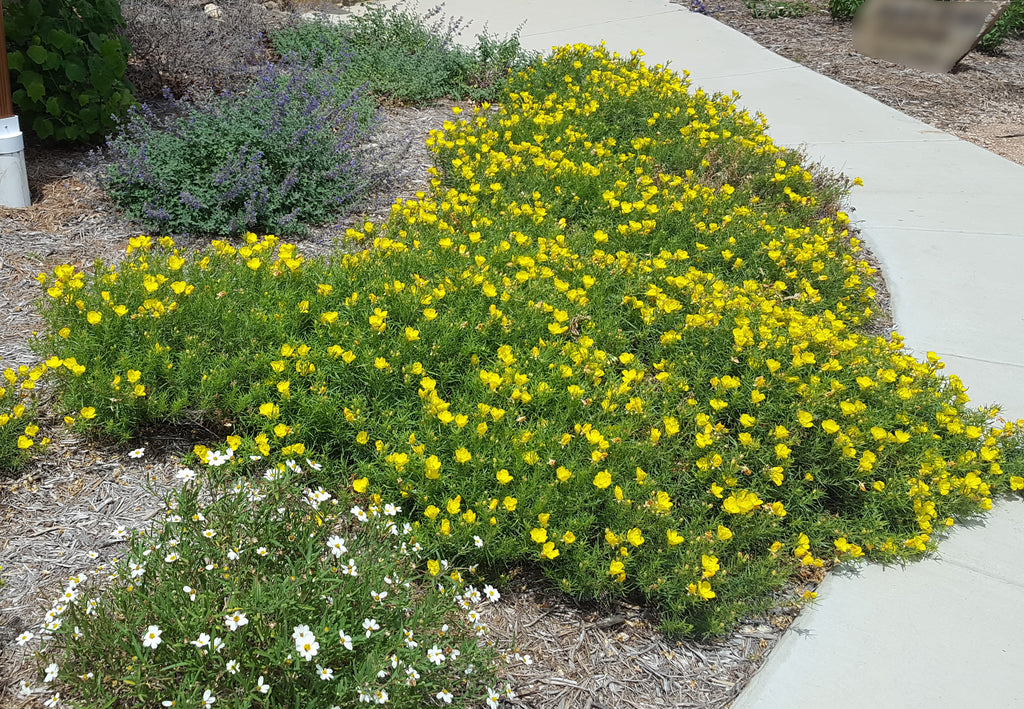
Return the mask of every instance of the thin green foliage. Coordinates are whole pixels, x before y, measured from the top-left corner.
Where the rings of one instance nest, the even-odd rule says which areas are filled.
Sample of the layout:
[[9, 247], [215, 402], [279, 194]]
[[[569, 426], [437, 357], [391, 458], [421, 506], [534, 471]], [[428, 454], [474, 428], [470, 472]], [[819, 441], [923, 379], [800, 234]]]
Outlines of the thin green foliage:
[[467, 47], [458, 43], [466, 24], [462, 20], [444, 16], [440, 7], [420, 15], [402, 4], [390, 5], [369, 4], [364, 12], [341, 24], [322, 20], [282, 29], [271, 34], [274, 47], [282, 54], [297, 53], [304, 61], [316, 66], [330, 66], [340, 51], [350, 57], [343, 80], [352, 86], [366, 85], [378, 96], [405, 103], [420, 103], [444, 97], [470, 98], [476, 100], [493, 100], [510, 72], [525, 66], [530, 57], [520, 46], [517, 33], [501, 39], [484, 32], [477, 35], [475, 46]]
[[700, 635], [720, 634], [741, 616], [775, 602], [772, 592], [845, 558], [903, 559], [929, 552], [943, 528], [989, 507], [993, 496], [1024, 488], [1019, 424], [1001, 422], [996, 407], [973, 409], [958, 378], [942, 376], [939, 358], [914, 359], [899, 339], [860, 334], [876, 313], [872, 274], [835, 203], [844, 185], [817, 179], [796, 154], [773, 144], [762, 119], [740, 110], [731, 96], [709, 96], [664, 67], [577, 44], [516, 75], [500, 109], [483, 103], [470, 118], [458, 116], [428, 139], [437, 161], [429, 195], [396, 204], [390, 222], [350, 233], [357, 251], [306, 261], [295, 246], [250, 234], [240, 245], [217, 240], [203, 253], [180, 252], [170, 239], [133, 238], [128, 261], [87, 274], [61, 272], [50, 278], [42, 352], [91, 364], [81, 375], [61, 369], [63, 405], [83, 428], [129, 437], [142, 423], [199, 416], [290, 445], [314, 446], [333, 464], [322, 473], [324, 485], [354, 476], [388, 499], [401, 494], [404, 514], [423, 529], [422, 543], [442, 555], [500, 572], [535, 564], [554, 586], [577, 598], [642, 598], [661, 610], [666, 629]]

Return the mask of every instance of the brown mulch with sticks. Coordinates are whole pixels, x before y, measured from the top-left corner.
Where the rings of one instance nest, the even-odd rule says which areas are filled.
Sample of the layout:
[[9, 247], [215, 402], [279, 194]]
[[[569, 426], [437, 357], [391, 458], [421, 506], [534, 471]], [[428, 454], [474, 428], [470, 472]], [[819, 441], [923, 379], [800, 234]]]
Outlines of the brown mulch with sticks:
[[[769, 50], [864, 93], [891, 107], [1018, 163], [1024, 164], [1024, 39], [1008, 40], [996, 56], [971, 51], [951, 72], [946, 74], [923, 72], [860, 54], [853, 48], [853, 27], [851, 22], [835, 22], [829, 14], [827, 0], [808, 0], [812, 13], [802, 18], [754, 18], [744, 0], [706, 0], [705, 5], [710, 16], [748, 36]], [[690, 8], [692, 0], [671, 0]]]
[[[163, 494], [172, 487], [178, 459], [197, 440], [215, 440], [211, 432], [186, 429], [146, 434], [129, 447], [146, 446], [146, 456], [139, 461], [127, 458], [128, 449], [88, 441], [63, 429], [61, 412], [46, 410], [53, 392], [43, 391], [43, 433], [53, 440], [46, 452], [32, 461], [17, 479], [0, 479], [0, 656], [0, 708], [41, 706], [43, 696], [22, 697], [17, 693], [22, 679], [38, 684], [37, 668], [28, 646], [19, 648], [14, 639], [26, 629], [37, 630], [51, 601], [70, 575], [89, 570], [117, 555], [125, 547], [110, 536], [116, 525], [144, 529], [161, 507]], [[784, 603], [767, 617], [747, 619], [731, 634], [713, 643], [671, 640], [658, 634], [651, 619], [638, 608], [623, 604], [611, 610], [577, 606], [541, 590], [537, 580], [506, 590], [501, 602], [486, 605], [484, 617], [499, 648], [509, 648], [503, 674], [520, 697], [512, 705], [540, 709], [661, 709], [665, 707], [727, 707], [770, 651], [797, 612], [796, 605]], [[124, 218], [104, 195], [87, 163], [87, 153], [32, 150], [26, 155], [34, 204], [23, 211], [0, 207], [0, 368], [37, 362], [28, 340], [42, 325], [33, 305], [43, 292], [34, 277], [64, 262], [87, 268], [97, 260], [115, 264], [122, 256], [128, 238], [146, 232], [140, 225]], [[386, 107], [383, 126], [367, 149], [375, 160], [403, 165], [399, 176], [361, 212], [314, 230], [299, 246], [309, 255], [327, 253], [350, 226], [385, 220], [396, 197], [410, 199], [428, 188], [427, 168], [433, 160], [424, 143], [428, 132], [452, 116], [450, 101], [424, 108]], [[179, 244], [199, 246], [207, 239], [179, 240]]]

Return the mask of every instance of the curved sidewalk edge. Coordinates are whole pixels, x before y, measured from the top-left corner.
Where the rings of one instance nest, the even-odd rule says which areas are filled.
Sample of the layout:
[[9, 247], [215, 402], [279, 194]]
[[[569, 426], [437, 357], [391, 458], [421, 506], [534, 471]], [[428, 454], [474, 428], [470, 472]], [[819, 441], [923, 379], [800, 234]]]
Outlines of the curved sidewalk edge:
[[[610, 49], [623, 53], [643, 48], [646, 61], [689, 70], [694, 86], [715, 92], [739, 91], [742, 106], [765, 115], [777, 144], [802, 148], [811, 160], [866, 182], [851, 197], [853, 220], [882, 265], [891, 294], [895, 325], [915, 354], [940, 353], [948, 372], [962, 377], [976, 406], [1000, 402], [1007, 418], [1024, 417], [1024, 224], [1024, 167], [951, 136], [766, 50], [731, 28], [662, 0], [446, 0], [445, 12], [474, 20], [473, 32], [486, 24], [491, 33], [510, 33], [522, 24], [522, 45], [542, 52], [566, 43], [606, 41]], [[956, 530], [934, 558], [902, 567], [858, 566], [849, 573], [832, 573], [821, 587], [818, 604], [806, 609], [732, 707], [736, 709], [800, 709], [804, 707], [960, 709], [964, 707], [1024, 707], [1024, 684], [1017, 682], [1024, 641], [1016, 621], [1024, 598], [1024, 506], [1006, 503], [971, 528]]]

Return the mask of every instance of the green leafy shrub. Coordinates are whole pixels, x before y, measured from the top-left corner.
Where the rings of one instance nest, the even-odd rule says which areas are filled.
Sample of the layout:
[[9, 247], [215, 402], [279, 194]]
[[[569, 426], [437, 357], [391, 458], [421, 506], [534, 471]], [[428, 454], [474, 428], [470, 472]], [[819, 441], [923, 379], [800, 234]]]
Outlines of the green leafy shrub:
[[358, 146], [372, 128], [374, 103], [361, 92], [340, 91], [332, 71], [310, 69], [300, 64], [287, 61], [267, 67], [245, 92], [212, 97], [191, 106], [167, 125], [146, 108], [131, 111], [128, 120], [108, 143], [112, 164], [103, 180], [108, 194], [132, 217], [163, 233], [239, 233], [251, 228], [286, 234], [302, 233], [308, 223], [322, 223], [355, 204], [378, 175], [364, 165]]
[[39, 138], [67, 142], [91, 142], [101, 138], [116, 125], [116, 116], [122, 116], [134, 100], [131, 87], [125, 78], [129, 45], [119, 31], [124, 25], [118, 0], [98, 0], [94, 2], [73, 4], [65, 0], [15, 0], [4, 5], [4, 20], [12, 82], [12, 99], [28, 130]]
[[339, 50], [351, 56], [344, 80], [351, 86], [367, 84], [373, 93], [402, 102], [418, 103], [448, 96], [493, 100], [508, 73], [525, 65], [530, 57], [521, 49], [517, 34], [501, 39], [481, 33], [474, 48], [466, 48], [456, 43], [464, 27], [461, 20], [443, 17], [440, 6], [422, 16], [399, 5], [368, 5], [366, 12], [341, 25], [320, 20], [272, 32], [273, 45], [281, 54], [298, 53], [304, 61], [320, 66], [332, 63]]
[[389, 223], [349, 234], [362, 251], [305, 261], [294, 246], [249, 234], [240, 246], [216, 240], [204, 253], [179, 253], [170, 240], [133, 239], [124, 264], [55, 278], [51, 286], [43, 351], [92, 363], [80, 376], [61, 370], [64, 407], [96, 413], [84, 427], [127, 437], [144, 421], [202, 416], [288, 445], [312, 445], [334, 464], [322, 472], [324, 485], [355, 477], [386, 498], [398, 496], [428, 550], [501, 572], [521, 564], [537, 565], [552, 585], [577, 598], [643, 597], [662, 611], [666, 629], [702, 635], [720, 633], [742, 615], [774, 603], [771, 591], [844, 558], [910, 558], [934, 548], [936, 532], [989, 506], [993, 495], [1023, 488], [1020, 426], [995, 421], [996, 409], [972, 409], [959, 379], [943, 377], [937, 356], [918, 362], [901, 343], [858, 333], [876, 312], [869, 268], [834, 204], [840, 185], [819, 180], [766, 134], [764, 121], [738, 109], [733, 96], [707, 96], [667, 69], [578, 44], [515, 76], [499, 110], [482, 104], [473, 116], [450, 121], [428, 140], [437, 160], [430, 194], [396, 204]]
[[31, 368], [23, 365], [17, 369], [5, 368], [0, 383], [0, 478], [5, 473], [12, 473], [18, 471], [34, 452], [45, 446], [49, 441], [45, 437], [37, 440], [40, 429], [36, 420], [37, 408], [36, 401], [28, 396], [35, 387], [35, 383], [47, 372], [46, 364]]
[[847, 20], [852, 19], [865, 0], [829, 0], [828, 7], [832, 18], [836, 20]]
[[[265, 458], [267, 442], [236, 439], [228, 441], [237, 448], [210, 451], [199, 471], [182, 469], [183, 487], [166, 495], [164, 517], [149, 530], [114, 529], [114, 537], [129, 545], [112, 563], [74, 575], [46, 618], [39, 655], [51, 693], [80, 707], [144, 706], [291, 707], [356, 706], [362, 702], [407, 707], [446, 702], [455, 706], [477, 706], [488, 696], [494, 696], [496, 652], [479, 639], [487, 630], [469, 611], [485, 597], [454, 568], [423, 558], [411, 525], [395, 520], [401, 508], [376, 498], [350, 497], [345, 488], [304, 488], [303, 467], [320, 467], [308, 459]], [[30, 643], [33, 632], [18, 640]]]

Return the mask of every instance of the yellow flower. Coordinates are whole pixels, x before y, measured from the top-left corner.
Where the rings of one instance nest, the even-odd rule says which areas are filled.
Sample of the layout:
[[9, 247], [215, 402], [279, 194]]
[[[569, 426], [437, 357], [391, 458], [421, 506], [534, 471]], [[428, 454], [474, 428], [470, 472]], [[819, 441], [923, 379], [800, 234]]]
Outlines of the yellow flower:
[[1010, 476], [1010, 484], [1011, 490], [1019, 490], [1024, 489], [1024, 477], [1018, 476]]
[[600, 489], [605, 489], [609, 487], [612, 481], [612, 477], [608, 470], [603, 470], [596, 475], [592, 484]]
[[663, 514], [668, 513], [674, 505], [671, 499], [667, 492], [660, 490], [656, 492], [653, 502], [653, 506], [656, 513]]
[[133, 392], [136, 397], [142, 397], [146, 395], [146, 390], [144, 385], [140, 384], [136, 384], [133, 389]]
[[770, 469], [770, 478], [776, 486], [781, 486], [784, 480], [784, 471], [782, 467], [776, 466]]
[[88, 407], [84, 407], [80, 410], [80, 414], [82, 418], [88, 420], [96, 417], [96, 409], [93, 407], [86, 406]]
[[369, 440], [368, 431], [360, 431], [356, 437], [356, 442], [361, 445], [365, 445]]
[[277, 438], [283, 438], [292, 432], [290, 427], [284, 424], [279, 423], [275, 426], [273, 430]]
[[446, 504], [446, 508], [449, 514], [454, 515], [459, 513], [461, 509], [461, 495], [458, 495], [454, 498], [448, 500]]
[[565, 482], [571, 477], [572, 473], [568, 469], [563, 466], [559, 466], [556, 470], [556, 476], [560, 482]]
[[429, 479], [435, 480], [440, 478], [441, 463], [439, 459], [436, 455], [431, 455], [424, 461], [425, 471], [425, 476]]
[[382, 370], [389, 368], [389, 364], [385, 357], [376, 357], [374, 364], [375, 368]]
[[548, 534], [546, 529], [542, 528], [533, 528], [531, 531], [531, 537], [534, 542], [540, 544], [546, 542], [548, 539]]
[[512, 512], [516, 509], [518, 502], [517, 498], [506, 496], [503, 501], [503, 506], [507, 511]]
[[638, 528], [631, 528], [627, 533], [627, 539], [634, 547], [638, 547], [643, 544], [645, 540], [640, 529]]
[[507, 469], [500, 469], [496, 474], [496, 479], [500, 484], [505, 485], [512, 481], [514, 478], [509, 473]]
[[472, 524], [477, 520], [477, 516], [474, 510], [468, 509], [462, 516], [464, 521], [468, 524]]
[[725, 499], [722, 506], [725, 511], [731, 514], [745, 514], [764, 503], [755, 493], [748, 490], [740, 490]]
[[279, 406], [269, 402], [262, 404], [259, 408], [259, 413], [263, 416], [272, 419], [276, 418], [279, 414]]
[[667, 540], [669, 546], [675, 546], [682, 543], [684, 541], [684, 537], [673, 530], [667, 530], [666, 534]]
[[368, 488], [368, 478], [366, 477], [355, 479], [352, 484], [354, 491], [361, 494], [366, 492]]
[[428, 572], [433, 576], [437, 576], [440, 572], [440, 563], [436, 560], [430, 558], [427, 562], [427, 566]]
[[544, 543], [541, 551], [541, 555], [549, 559], [554, 559], [560, 555], [559, 550], [555, 546], [554, 542], [550, 541]]
[[472, 455], [464, 446], [455, 451], [455, 460], [460, 463], [466, 463], [472, 459]]
[[809, 428], [813, 426], [814, 417], [811, 413], [806, 411], [801, 410], [797, 412], [797, 417], [798, 421], [802, 427]]
[[714, 556], [702, 555], [702, 560], [703, 578], [711, 578], [719, 571], [720, 567], [718, 558]]
[[722, 541], [726, 541], [730, 539], [734, 536], [732, 531], [727, 527], [720, 524], [717, 529], [716, 535], [718, 539]]
[[133, 384], [139, 381], [142, 373], [138, 370], [133, 370], [129, 369], [126, 377], [128, 382]]
[[710, 582], [703, 580], [696, 584], [693, 583], [689, 584], [688, 590], [691, 595], [697, 595], [704, 600], [708, 600], [712, 599], [716, 596], [715, 592], [711, 589]]
[[680, 428], [678, 420], [674, 417], [664, 417], [663, 422], [666, 435], [671, 437], [679, 432]]
[[429, 505], [424, 511], [424, 515], [429, 519], [435, 519], [440, 512], [440, 509], [433, 505]]
[[23, 435], [20, 435], [17, 442], [17, 447], [22, 450], [29, 448], [33, 445], [33, 440]]
[[563, 542], [567, 544], [571, 544], [575, 542], [576, 537], [572, 531], [566, 531], [562, 537]]
[[622, 562], [618, 560], [613, 560], [610, 564], [608, 572], [609, 575], [615, 576], [624, 574], [624, 566]]
[[419, 331], [411, 327], [405, 327], [405, 338], [407, 342], [413, 342], [419, 340]]
[[451, 523], [449, 519], [446, 518], [442, 520], [440, 529], [440, 533], [445, 536], [449, 535], [451, 531]]
[[86, 316], [87, 321], [91, 324], [95, 325], [100, 323], [102, 319], [101, 313], [94, 311], [89, 311]]

